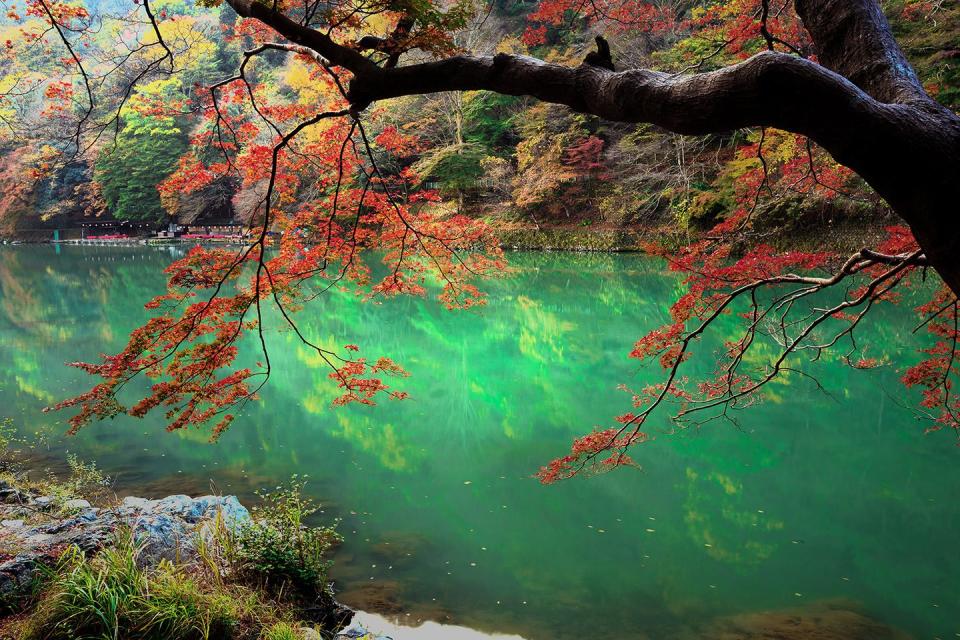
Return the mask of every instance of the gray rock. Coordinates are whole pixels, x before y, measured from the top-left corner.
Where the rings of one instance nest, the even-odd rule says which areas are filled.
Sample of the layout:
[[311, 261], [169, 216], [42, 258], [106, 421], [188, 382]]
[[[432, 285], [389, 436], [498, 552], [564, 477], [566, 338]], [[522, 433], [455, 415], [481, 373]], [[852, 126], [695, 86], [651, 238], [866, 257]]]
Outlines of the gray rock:
[[30, 586], [37, 572], [41, 557], [35, 554], [21, 554], [0, 564], [0, 599], [6, 600], [11, 596], [22, 592]]
[[86, 509], [77, 517], [83, 520], [89, 522], [95, 521], [98, 517], [100, 509], [95, 507], [90, 508]]
[[159, 513], [150, 513], [139, 516], [133, 524], [133, 534], [138, 543], [142, 544], [141, 560], [146, 564], [155, 564], [162, 559], [175, 560], [181, 556], [181, 552], [189, 550], [192, 545], [192, 536], [188, 534], [188, 530], [183, 520], [170, 515]]
[[313, 629], [305, 627], [303, 627], [297, 630], [302, 640], [322, 640], [322, 637], [320, 633]]
[[0, 489], [0, 502], [11, 504], [26, 504], [29, 500], [29, 495], [8, 485], [5, 487]]
[[73, 545], [88, 553], [98, 551], [114, 540], [114, 528], [108, 523], [97, 522], [83, 527], [73, 529], [56, 534], [47, 547], [62, 547]]
[[154, 511], [180, 516], [186, 518], [191, 511], [193, 500], [188, 496], [179, 494], [165, 497], [158, 501], [151, 509]]
[[145, 510], [153, 506], [157, 501], [145, 499], [140, 497], [129, 496], [124, 498], [119, 509], [134, 510]]
[[187, 509], [186, 515], [187, 521], [195, 522], [215, 518], [219, 512], [226, 523], [230, 524], [247, 522], [251, 519], [248, 511], [238, 500], [235, 496], [218, 496], [208, 495], [194, 498]]
[[[50, 496], [33, 497], [9, 484], [0, 484], [0, 498], [14, 504], [2, 508], [0, 526], [13, 545], [24, 550], [24, 555], [0, 564], [0, 595], [20, 589], [34, 576], [36, 563], [48, 562], [57, 550], [73, 544], [90, 554], [112, 543], [119, 528], [128, 527], [142, 548], [139, 559], [142, 565], [154, 565], [162, 559], [189, 561], [196, 556], [197, 536], [212, 536], [210, 522], [219, 515], [226, 526], [233, 528], [251, 520], [250, 514], [235, 496], [202, 496], [195, 499], [185, 495], [175, 495], [156, 500], [127, 496], [118, 507], [97, 510], [87, 500], [70, 500], [63, 504], [70, 515], [63, 515], [49, 508], [55, 503]], [[27, 513], [34, 515], [38, 508], [49, 511], [46, 521], [35, 526], [24, 525], [24, 517]], [[17, 507], [16, 502], [30, 506]]]
[[358, 639], [369, 640], [392, 640], [390, 637], [377, 635], [372, 633], [359, 624], [354, 624], [344, 629], [334, 636], [334, 640], [354, 640]]
[[116, 516], [108, 511], [101, 517], [97, 517], [97, 510], [92, 509], [88, 511], [69, 518], [37, 526], [32, 531], [51, 534], [57, 534], [66, 531], [87, 526], [95, 522], [100, 526], [113, 526], [117, 524]]
[[39, 532], [37, 533], [32, 533], [26, 536], [23, 540], [23, 544], [32, 548], [39, 548], [48, 546], [55, 537], [53, 534]]

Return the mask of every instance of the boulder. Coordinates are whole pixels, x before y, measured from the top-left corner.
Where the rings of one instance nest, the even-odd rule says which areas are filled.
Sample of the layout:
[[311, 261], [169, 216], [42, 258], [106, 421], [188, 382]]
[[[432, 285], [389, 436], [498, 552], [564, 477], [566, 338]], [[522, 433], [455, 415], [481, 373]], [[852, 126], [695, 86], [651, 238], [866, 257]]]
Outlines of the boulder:
[[137, 541], [143, 545], [142, 560], [147, 564], [154, 564], [162, 559], [174, 560], [192, 553], [199, 525], [214, 518], [220, 513], [224, 523], [231, 528], [251, 519], [249, 513], [239, 502], [235, 496], [205, 496], [194, 498], [184, 495], [172, 495], [158, 500], [150, 500], [134, 497], [126, 497], [115, 511], [120, 520], [131, 528]]
[[143, 510], [156, 503], [157, 501], [145, 499], [140, 497], [128, 496], [123, 499], [120, 506], [116, 509], [119, 513], [125, 510]]
[[118, 527], [128, 527], [143, 548], [139, 558], [144, 565], [154, 565], [162, 559], [188, 559], [195, 551], [195, 541], [202, 525], [220, 514], [226, 526], [235, 528], [250, 519], [250, 514], [234, 496], [203, 496], [195, 499], [184, 495], [176, 495], [157, 500], [127, 497], [116, 507], [109, 509], [93, 508], [87, 500], [71, 500], [63, 504], [71, 515], [61, 516], [49, 509], [54, 500], [46, 496], [30, 499], [28, 494], [5, 483], [0, 486], [0, 499], [17, 504], [30, 503], [31, 508], [47, 510], [44, 523], [26, 527], [23, 519], [19, 518], [21, 507], [11, 505], [0, 508], [0, 539], [4, 548], [22, 553], [0, 565], [0, 601], [6, 600], [30, 583], [40, 565], [51, 562], [63, 548], [74, 544], [86, 553], [93, 553], [111, 543]]

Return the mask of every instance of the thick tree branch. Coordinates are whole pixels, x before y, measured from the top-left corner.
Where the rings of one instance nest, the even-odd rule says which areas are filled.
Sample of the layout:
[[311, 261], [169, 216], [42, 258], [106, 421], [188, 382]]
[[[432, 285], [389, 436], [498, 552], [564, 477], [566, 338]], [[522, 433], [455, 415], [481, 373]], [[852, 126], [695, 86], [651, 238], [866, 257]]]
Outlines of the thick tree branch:
[[647, 69], [636, 69], [615, 73], [601, 67], [586, 64], [575, 68], [552, 64], [531, 57], [503, 54], [491, 57], [460, 56], [356, 76], [350, 85], [350, 99], [359, 106], [394, 97], [446, 91], [487, 90], [513, 95], [528, 95], [615, 121], [651, 123], [678, 133], [695, 135], [750, 126], [772, 126], [825, 139], [836, 137], [851, 124], [880, 113], [881, 105], [846, 79], [817, 64], [783, 53], [763, 52], [742, 63], [713, 72], [690, 75], [674, 75]]
[[275, 9], [254, 0], [227, 0], [227, 2], [241, 17], [252, 18], [259, 20], [293, 43], [308, 47], [321, 55], [334, 65], [343, 67], [356, 74], [373, 73], [380, 69], [377, 65], [355, 50], [336, 43], [327, 35], [293, 20]]

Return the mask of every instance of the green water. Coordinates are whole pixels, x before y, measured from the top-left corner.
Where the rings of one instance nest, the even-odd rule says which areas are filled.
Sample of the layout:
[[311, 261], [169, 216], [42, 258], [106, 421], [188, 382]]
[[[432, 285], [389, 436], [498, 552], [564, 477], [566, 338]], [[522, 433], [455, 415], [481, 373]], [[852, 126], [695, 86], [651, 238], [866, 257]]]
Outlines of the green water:
[[[289, 333], [269, 332], [275, 375], [260, 404], [251, 405], [219, 443], [207, 445], [203, 432], [165, 433], [161, 416], [96, 424], [73, 439], [62, 437], [64, 416], [39, 412], [43, 406], [81, 390], [90, 381], [61, 363], [116, 350], [145, 315], [142, 305], [163, 283], [162, 268], [180, 249], [0, 247], [0, 412], [32, 430], [47, 424], [55, 433], [46, 456], [55, 461], [69, 448], [118, 477], [118, 492], [154, 496], [215, 490], [247, 497], [296, 473], [311, 475], [309, 490], [326, 505], [325, 517], [342, 516], [345, 538], [333, 575], [346, 603], [410, 620], [431, 619], [538, 640], [574, 638], [674, 638], [724, 615], [840, 602], [921, 638], [960, 636], [960, 502], [957, 498], [959, 449], [950, 434], [927, 435], [908, 409], [894, 367], [855, 372], [828, 359], [815, 369], [835, 397], [826, 397], [797, 375], [770, 387], [767, 403], [740, 414], [740, 429], [719, 422], [676, 435], [661, 434], [634, 454], [644, 468], [541, 487], [531, 476], [541, 464], [566, 451], [572, 438], [628, 408], [618, 383], [640, 387], [658, 375], [625, 358], [634, 339], [664, 320], [668, 302], [681, 288], [656, 260], [617, 255], [513, 254], [514, 276], [487, 284], [491, 305], [475, 313], [450, 313], [429, 300], [401, 299], [373, 306], [346, 296], [329, 297], [300, 317], [303, 328], [324, 344], [357, 343], [374, 355], [389, 354], [410, 370], [410, 401], [331, 410], [327, 372]], [[908, 309], [880, 308], [874, 342], [895, 362], [908, 361], [916, 344]], [[700, 344], [693, 368], [705, 371], [722, 335]]]

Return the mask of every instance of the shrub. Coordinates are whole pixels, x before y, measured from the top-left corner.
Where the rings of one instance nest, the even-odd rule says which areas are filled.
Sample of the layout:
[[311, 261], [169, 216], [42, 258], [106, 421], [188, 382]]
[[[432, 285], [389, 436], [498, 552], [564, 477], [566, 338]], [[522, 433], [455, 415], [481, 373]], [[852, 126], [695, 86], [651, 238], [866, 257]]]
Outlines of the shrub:
[[325, 589], [328, 569], [331, 563], [326, 556], [330, 549], [342, 540], [335, 527], [309, 526], [305, 521], [319, 509], [314, 502], [302, 493], [306, 482], [295, 475], [289, 483], [279, 486], [273, 492], [257, 492], [263, 503], [252, 508], [252, 522], [232, 532], [219, 528], [228, 538], [221, 547], [227, 550], [226, 559], [242, 577], [256, 581], [264, 586], [278, 589], [291, 588], [303, 596], [312, 597]]
[[92, 498], [102, 497], [112, 483], [112, 479], [101, 471], [94, 462], [85, 462], [73, 454], [67, 454], [67, 461], [70, 471], [68, 479], [63, 483], [67, 490], [79, 497]]
[[30, 484], [34, 489], [53, 498], [57, 504], [61, 504], [69, 500], [81, 498], [97, 503], [104, 503], [109, 502], [109, 489], [112, 483], [112, 479], [101, 471], [94, 462], [87, 463], [73, 454], [67, 454], [67, 463], [70, 472], [64, 477], [60, 477], [49, 469], [45, 478]]

